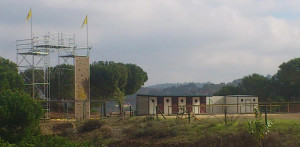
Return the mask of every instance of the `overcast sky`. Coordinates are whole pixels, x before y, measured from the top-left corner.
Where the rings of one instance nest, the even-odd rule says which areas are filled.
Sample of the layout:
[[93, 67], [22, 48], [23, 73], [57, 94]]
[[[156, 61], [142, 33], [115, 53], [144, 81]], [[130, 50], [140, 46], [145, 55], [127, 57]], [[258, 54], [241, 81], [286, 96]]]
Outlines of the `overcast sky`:
[[142, 67], [148, 74], [149, 79], [145, 86], [168, 82], [206, 82], [210, 81], [215, 83], [226, 82], [254, 73], [258, 73], [264, 75], [276, 73], [280, 64], [300, 55], [300, 0], [186, 0], [34, 0], [0, 0], [0, 56], [16, 61], [16, 40], [30, 37], [30, 24], [24, 22], [29, 10], [32, 7], [33, 25], [33, 32], [41, 34], [49, 32], [68, 32], [76, 34], [76, 40], [78, 44], [85, 44], [86, 30], [80, 28], [87, 13], [89, 20], [89, 44], [93, 47], [91, 51], [91, 61], [106, 60], [136, 64]]

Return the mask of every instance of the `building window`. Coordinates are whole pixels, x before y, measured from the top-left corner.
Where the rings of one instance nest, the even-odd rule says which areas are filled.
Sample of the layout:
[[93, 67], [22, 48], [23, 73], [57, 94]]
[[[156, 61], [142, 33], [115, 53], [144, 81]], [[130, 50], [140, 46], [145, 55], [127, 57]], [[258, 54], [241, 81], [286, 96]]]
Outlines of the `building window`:
[[154, 100], [151, 101], [154, 103]]
[[181, 100], [182, 104], [184, 101], [182, 98]]
[[169, 100], [169, 99], [167, 99], [166, 101], [168, 104]]
[[241, 102], [243, 102], [243, 99], [241, 99]]
[[255, 99], [252, 100], [255, 101]]
[[197, 101], [199, 100], [195, 99], [195, 103], [199, 102]]

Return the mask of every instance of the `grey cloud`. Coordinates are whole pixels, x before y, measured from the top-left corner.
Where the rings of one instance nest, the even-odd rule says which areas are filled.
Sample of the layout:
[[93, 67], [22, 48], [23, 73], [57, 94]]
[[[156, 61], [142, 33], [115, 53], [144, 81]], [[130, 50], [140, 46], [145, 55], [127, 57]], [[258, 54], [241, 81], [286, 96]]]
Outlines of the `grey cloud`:
[[200, 82], [210, 81], [215, 82], [228, 82], [252, 73], [269, 74], [275, 73], [279, 64], [297, 56], [300, 45], [298, 39], [300, 37], [299, 24], [296, 17], [292, 19], [287, 16], [275, 17], [280, 13], [290, 9], [289, 13], [299, 14], [299, 10], [295, 9], [295, 1], [262, 1], [258, 0], [254, 1], [249, 0], [245, 1], [236, 0], [208, 1], [197, 0], [191, 1], [169, 0], [147, 0], [143, 1], [135, 0], [128, 1], [118, 0], [111, 1], [101, 0], [77, 1], [71, 0], [45, 0], [37, 1], [31, 0], [26, 1], [6, 0], [0, 2], [3, 7], [0, 11], [0, 55], [15, 61], [15, 46], [7, 43], [29, 36], [28, 24], [23, 23], [30, 7], [32, 7], [34, 14], [34, 31], [38, 33], [45, 33], [49, 31], [66, 32], [75, 32], [78, 44], [85, 44], [85, 29], [80, 28], [86, 12], [89, 16], [89, 33], [90, 43], [93, 47], [91, 57], [92, 61], [99, 60], [113, 60], [119, 62], [134, 63], [144, 68], [149, 75], [148, 85], [166, 82], [187, 82], [191, 81]]

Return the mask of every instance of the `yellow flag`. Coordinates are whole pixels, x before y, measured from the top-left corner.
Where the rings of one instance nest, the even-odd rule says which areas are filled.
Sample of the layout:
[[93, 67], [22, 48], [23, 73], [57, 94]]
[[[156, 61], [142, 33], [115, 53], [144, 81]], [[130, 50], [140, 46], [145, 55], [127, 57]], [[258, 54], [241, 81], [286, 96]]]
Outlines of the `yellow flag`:
[[84, 24], [88, 24], [88, 20], [87, 15], [86, 16], [83, 23], [81, 28], [83, 28]]
[[26, 20], [26, 24], [31, 17], [32, 15], [32, 11], [31, 8], [28, 14]]

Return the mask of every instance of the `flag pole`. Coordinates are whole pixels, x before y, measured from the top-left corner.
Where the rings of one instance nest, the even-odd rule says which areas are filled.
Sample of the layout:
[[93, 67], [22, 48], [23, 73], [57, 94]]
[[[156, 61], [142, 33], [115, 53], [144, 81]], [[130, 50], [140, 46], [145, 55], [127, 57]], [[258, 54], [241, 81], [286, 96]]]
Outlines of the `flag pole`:
[[31, 24], [31, 39], [33, 39], [32, 28], [32, 10], [30, 8], [31, 14], [31, 18], [30, 16]]
[[86, 21], [87, 27], [87, 44], [88, 54], [89, 56], [89, 52], [88, 41], [88, 16], [86, 14], [86, 17], [87, 21], [86, 19], [87, 23]]
[[34, 54], [33, 56], [34, 52], [33, 41], [32, 24], [32, 9], [30, 9], [30, 14], [31, 12], [30, 16], [31, 30], [31, 41], [32, 55], [32, 96], [34, 100], [35, 98], [35, 77], [34, 73], [35, 75], [34, 71], [35, 69], [34, 65], [35, 67], [34, 63], [35, 65], [34, 60]]

